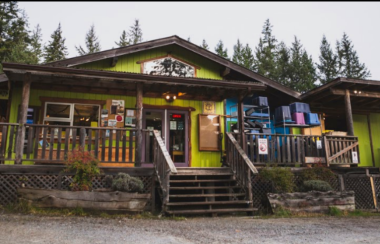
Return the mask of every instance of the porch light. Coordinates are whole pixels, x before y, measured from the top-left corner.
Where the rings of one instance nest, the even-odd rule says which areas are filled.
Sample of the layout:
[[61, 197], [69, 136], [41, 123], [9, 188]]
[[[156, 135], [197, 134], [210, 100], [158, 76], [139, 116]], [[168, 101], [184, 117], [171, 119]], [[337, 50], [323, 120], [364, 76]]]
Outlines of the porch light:
[[166, 95], [165, 98], [167, 102], [174, 102], [172, 101], [176, 100], [177, 97], [174, 95]]
[[354, 90], [354, 93], [357, 94], [357, 90]]
[[361, 91], [358, 91], [359, 94], [361, 94]]

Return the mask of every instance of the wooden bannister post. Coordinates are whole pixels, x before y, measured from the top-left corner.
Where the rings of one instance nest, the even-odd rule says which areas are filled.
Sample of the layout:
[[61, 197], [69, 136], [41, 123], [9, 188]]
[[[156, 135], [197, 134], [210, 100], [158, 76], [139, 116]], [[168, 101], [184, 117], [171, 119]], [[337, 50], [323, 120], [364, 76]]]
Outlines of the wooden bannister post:
[[26, 123], [27, 116], [27, 112], [29, 101], [30, 93], [31, 77], [30, 73], [26, 73], [23, 82], [22, 93], [22, 97], [19, 115], [19, 127], [17, 131], [16, 148], [15, 152], [16, 152], [15, 164], [21, 164], [22, 162], [23, 150], [24, 146], [25, 132], [25, 128], [24, 124]]
[[246, 143], [246, 139], [244, 131], [244, 114], [243, 101], [244, 97], [243, 95], [239, 95], [238, 104], [238, 108], [237, 106], [238, 112], [238, 125], [240, 136], [240, 144], [245, 153], [246, 151], [247, 148]]
[[142, 153], [142, 120], [143, 100], [143, 85], [139, 83], [136, 86], [136, 130], [137, 128], [136, 135], [136, 140], [135, 147], [136, 145], [135, 165], [137, 167], [141, 167]]

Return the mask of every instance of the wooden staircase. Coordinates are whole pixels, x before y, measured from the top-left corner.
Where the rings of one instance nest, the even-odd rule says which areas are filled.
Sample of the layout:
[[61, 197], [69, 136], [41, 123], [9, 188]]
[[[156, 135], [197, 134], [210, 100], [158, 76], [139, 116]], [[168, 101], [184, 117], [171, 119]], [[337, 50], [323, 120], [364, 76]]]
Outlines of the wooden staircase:
[[164, 202], [163, 207], [164, 212], [171, 215], [204, 214], [211, 214], [215, 217], [217, 214], [228, 213], [246, 212], [247, 214], [251, 214], [258, 209], [252, 207], [252, 203], [247, 199], [246, 188], [239, 186], [230, 168], [177, 168], [177, 174], [171, 174], [169, 180], [168, 200]]

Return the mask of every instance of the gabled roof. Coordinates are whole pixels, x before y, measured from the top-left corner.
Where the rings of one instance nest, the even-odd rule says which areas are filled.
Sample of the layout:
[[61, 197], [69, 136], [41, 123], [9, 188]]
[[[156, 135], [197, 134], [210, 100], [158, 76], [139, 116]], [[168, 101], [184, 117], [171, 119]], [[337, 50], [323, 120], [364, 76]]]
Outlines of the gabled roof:
[[[110, 58], [118, 57], [124, 55], [151, 49], [175, 44], [181, 47], [215, 62], [225, 67], [240, 73], [249, 78], [262, 83], [291, 96], [291, 97], [298, 98], [301, 94], [279, 83], [265, 77], [223, 58], [216, 54], [174, 35], [169, 37], [158, 39], [124, 47], [108, 50], [86, 55], [71, 58], [54, 62], [48, 63], [42, 66], [57, 67], [70, 67]], [[0, 82], [3, 81], [0, 77]]]

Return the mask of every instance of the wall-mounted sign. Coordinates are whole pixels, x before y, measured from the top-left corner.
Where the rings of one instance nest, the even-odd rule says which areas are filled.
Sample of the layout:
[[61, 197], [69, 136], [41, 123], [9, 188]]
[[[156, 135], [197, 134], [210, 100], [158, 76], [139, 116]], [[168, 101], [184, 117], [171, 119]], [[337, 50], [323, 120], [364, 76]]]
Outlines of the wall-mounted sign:
[[258, 140], [259, 154], [266, 155], [268, 154], [268, 142], [266, 138], [259, 138]]
[[353, 151], [352, 154], [352, 163], [356, 163], [357, 165], [358, 161], [358, 156], [357, 152]]
[[316, 143], [317, 150], [318, 149], [322, 149], [322, 144], [321, 140], [317, 140]]
[[182, 118], [182, 115], [180, 114], [172, 114], [172, 118]]
[[215, 102], [211, 101], [203, 101], [202, 104], [202, 110], [203, 114], [215, 114]]
[[183, 62], [172, 57], [163, 57], [165, 58], [154, 59], [156, 60], [147, 61], [142, 64], [143, 65], [142, 69], [144, 74], [157, 75], [169, 76], [180, 77], [195, 77], [195, 67], [192, 66]]
[[170, 130], [177, 130], [177, 121], [170, 121]]

